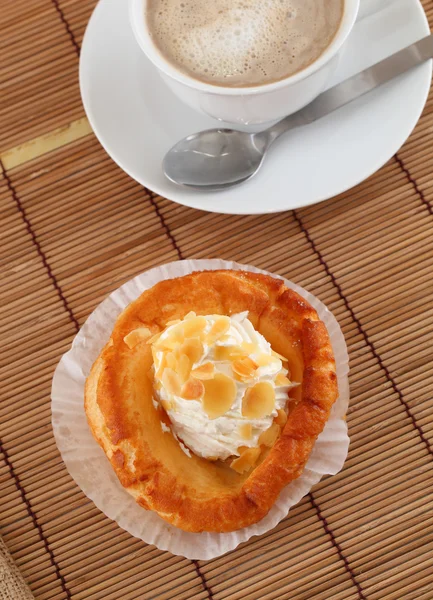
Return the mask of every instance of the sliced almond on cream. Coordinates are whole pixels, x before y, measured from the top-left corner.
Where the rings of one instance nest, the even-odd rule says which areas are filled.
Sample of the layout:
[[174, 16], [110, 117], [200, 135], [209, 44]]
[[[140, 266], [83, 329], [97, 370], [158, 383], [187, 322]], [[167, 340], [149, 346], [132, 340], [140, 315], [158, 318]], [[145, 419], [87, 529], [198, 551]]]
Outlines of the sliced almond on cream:
[[243, 341], [240, 347], [243, 352], [248, 355], [249, 354], [253, 354], [257, 352], [258, 348], [256, 344], [249, 342], [247, 342]]
[[150, 338], [152, 334], [150, 330], [146, 327], [141, 327], [132, 331], [125, 336], [124, 339], [125, 344], [131, 349], [132, 349], [138, 344], [146, 341]]
[[174, 406], [175, 406], [173, 402], [167, 400], [159, 399], [160, 402], [165, 411], [169, 412], [168, 411], [174, 408]]
[[242, 350], [240, 346], [222, 346], [216, 345], [214, 351], [214, 356], [216, 361], [231, 361], [237, 358], [245, 357], [245, 353]]
[[195, 369], [191, 370], [191, 376], [201, 380], [206, 380], [214, 378], [215, 373], [215, 368], [213, 364], [209, 362], [201, 365]]
[[215, 361], [229, 361], [230, 359], [230, 351], [231, 347], [225, 346], [215, 346], [214, 351], [214, 355]]
[[153, 347], [151, 347], [152, 359], [154, 364], [156, 363], [157, 357], [157, 350]]
[[192, 365], [189, 357], [185, 354], [180, 354], [177, 363], [177, 371], [179, 375], [182, 382], [187, 381], [190, 375]]
[[263, 353], [255, 357], [255, 361], [259, 367], [271, 365], [273, 365], [277, 367], [280, 366], [281, 368], [281, 362], [275, 357], [271, 355], [268, 355]]
[[206, 344], [211, 345], [221, 338], [230, 328], [230, 318], [225, 316], [218, 316], [211, 327], [210, 331], [206, 335], [204, 340]]
[[173, 352], [167, 352], [162, 356], [165, 356], [166, 362], [166, 366], [171, 369], [175, 371], [177, 371], [178, 363], [176, 356]]
[[247, 440], [251, 439], [252, 435], [252, 425], [249, 423], [244, 423], [240, 425], [239, 429], [239, 433], [242, 438], [246, 440]]
[[260, 382], [247, 389], [242, 401], [242, 415], [247, 418], [259, 419], [267, 416], [271, 414], [275, 407], [275, 391], [271, 383], [267, 382]]
[[187, 400], [198, 400], [204, 396], [205, 390], [203, 383], [199, 380], [191, 377], [183, 385], [180, 393], [181, 397]]
[[199, 361], [202, 357], [204, 353], [204, 348], [202, 342], [197, 338], [191, 338], [185, 340], [178, 350], [179, 355], [185, 354], [189, 359], [192, 365]]
[[179, 324], [169, 333], [168, 337], [163, 338], [161, 337], [155, 342], [155, 346], [159, 349], [169, 350], [173, 350], [179, 346], [184, 340], [183, 330]]
[[230, 467], [238, 473], [241, 474], [251, 470], [256, 464], [261, 452], [260, 448], [246, 448], [239, 457], [235, 459], [231, 462]]
[[[166, 353], [163, 353], [159, 364], [158, 368], [155, 373], [155, 379], [161, 379], [163, 372], [167, 365]], [[154, 358], [154, 362], [156, 365], [155, 360], [155, 356]]]
[[205, 389], [203, 400], [203, 408], [211, 420], [212, 419], [217, 418], [229, 411], [236, 397], [237, 389], [235, 381], [230, 377], [221, 373], [217, 373], [213, 379], [206, 380], [202, 381]]
[[229, 343], [232, 339], [230, 335], [227, 335], [225, 334], [219, 338], [218, 341], [223, 345], [230, 345], [230, 343]]
[[261, 433], [258, 441], [259, 445], [263, 445], [267, 447], [272, 447], [279, 436], [281, 430], [278, 424], [275, 421], [268, 429]]
[[205, 328], [207, 324], [206, 318], [201, 316], [197, 316], [186, 320], [183, 324], [183, 329], [184, 337], [187, 338], [201, 337]]
[[278, 409], [277, 411], [277, 415], [274, 420], [274, 422], [280, 426], [282, 428], [284, 427], [287, 421], [287, 415], [285, 411], [281, 409]]
[[280, 373], [276, 376], [275, 380], [275, 384], [278, 386], [286, 386], [291, 385], [292, 382], [288, 379], [289, 378], [281, 373]]
[[186, 320], [196, 317], [196, 313], [193, 311], [188, 312], [185, 316], [184, 319], [185, 320]]
[[158, 340], [162, 334], [162, 332], [158, 332], [148, 339], [147, 340], [146, 344], [152, 344]]
[[233, 361], [232, 366], [233, 372], [237, 374], [241, 379], [249, 379], [254, 378], [258, 366], [251, 358], [247, 357], [243, 357]]
[[181, 321], [180, 319], [176, 319], [174, 320], [169, 321], [166, 323], [166, 327], [170, 327], [178, 324], [182, 322]]
[[181, 388], [181, 382], [178, 374], [172, 369], [167, 367], [164, 370], [161, 380], [163, 385], [167, 392], [174, 395], [179, 396]]

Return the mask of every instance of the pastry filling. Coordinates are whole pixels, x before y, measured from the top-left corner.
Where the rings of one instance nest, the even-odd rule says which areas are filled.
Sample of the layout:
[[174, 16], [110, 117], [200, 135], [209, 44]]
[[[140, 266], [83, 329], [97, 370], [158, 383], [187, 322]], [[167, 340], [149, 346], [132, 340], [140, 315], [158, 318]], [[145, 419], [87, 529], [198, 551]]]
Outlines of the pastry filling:
[[187, 454], [191, 451], [201, 457], [211, 460], [224, 460], [232, 457], [231, 467], [240, 473], [248, 470], [255, 463], [263, 446], [272, 447], [286, 421], [286, 406], [288, 399], [288, 391], [297, 384], [291, 382], [284, 358], [272, 350], [270, 345], [260, 333], [255, 330], [246, 312], [228, 316], [215, 315], [197, 316], [191, 311], [183, 320], [169, 322], [165, 330], [147, 341], [151, 343], [154, 362], [154, 381], [155, 397], [169, 417], [171, 430]]

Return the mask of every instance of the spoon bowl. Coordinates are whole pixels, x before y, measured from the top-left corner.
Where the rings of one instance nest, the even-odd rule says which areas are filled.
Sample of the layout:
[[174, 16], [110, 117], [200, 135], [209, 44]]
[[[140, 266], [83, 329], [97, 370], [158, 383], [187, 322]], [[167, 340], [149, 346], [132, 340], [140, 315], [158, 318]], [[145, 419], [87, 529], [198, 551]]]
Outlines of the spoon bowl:
[[244, 182], [251, 178], [260, 169], [267, 147], [267, 136], [262, 133], [257, 134], [225, 129], [212, 129], [191, 135], [178, 142], [166, 155], [163, 164], [164, 174], [174, 183], [194, 188], [218, 191]]

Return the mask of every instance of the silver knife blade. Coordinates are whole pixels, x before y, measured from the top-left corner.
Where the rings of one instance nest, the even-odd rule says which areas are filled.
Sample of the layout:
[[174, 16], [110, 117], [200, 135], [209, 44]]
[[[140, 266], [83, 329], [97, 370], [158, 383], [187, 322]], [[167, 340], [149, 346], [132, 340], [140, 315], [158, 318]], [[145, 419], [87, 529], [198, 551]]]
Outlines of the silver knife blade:
[[433, 34], [430, 35], [388, 57], [321, 94], [311, 104], [285, 119], [281, 123], [287, 121], [287, 125], [292, 121], [297, 125], [310, 123], [330, 113], [367, 93], [429, 59], [433, 58]]

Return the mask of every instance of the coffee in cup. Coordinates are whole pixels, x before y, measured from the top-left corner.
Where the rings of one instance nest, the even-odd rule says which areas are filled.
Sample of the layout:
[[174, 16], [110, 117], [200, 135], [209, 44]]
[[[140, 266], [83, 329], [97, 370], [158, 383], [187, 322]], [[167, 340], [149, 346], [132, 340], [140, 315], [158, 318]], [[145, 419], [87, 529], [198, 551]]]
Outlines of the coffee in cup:
[[304, 69], [316, 61], [330, 45], [339, 29], [344, 14], [344, 0], [146, 0], [146, 13], [147, 27], [152, 40], [161, 55], [180, 72], [199, 81], [217, 86], [244, 88], [265, 85], [285, 79]]

